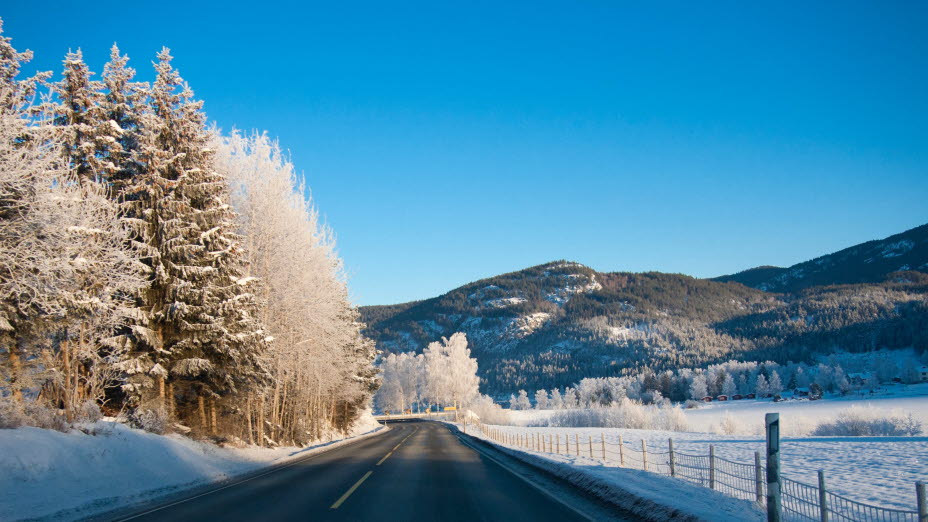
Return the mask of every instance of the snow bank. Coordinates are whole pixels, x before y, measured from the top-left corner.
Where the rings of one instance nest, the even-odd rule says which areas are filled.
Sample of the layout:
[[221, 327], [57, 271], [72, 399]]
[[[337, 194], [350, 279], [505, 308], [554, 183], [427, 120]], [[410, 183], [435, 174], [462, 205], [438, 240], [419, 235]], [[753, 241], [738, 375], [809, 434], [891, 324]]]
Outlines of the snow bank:
[[68, 520], [123, 507], [184, 489], [227, 479], [262, 467], [334, 448], [359, 437], [372, 435], [383, 428], [368, 414], [361, 418], [348, 438], [325, 442], [304, 448], [225, 448], [175, 435], [161, 436], [128, 427], [115, 422], [101, 421], [83, 428], [90, 433], [74, 430], [68, 433], [29, 427], [0, 430], [0, 521], [27, 518], [50, 518]]
[[565, 455], [555, 455], [527, 450], [517, 450], [496, 444], [485, 437], [471, 426], [467, 433], [488, 443], [516, 458], [545, 470], [559, 477], [607, 502], [648, 520], [660, 521], [673, 520], [703, 520], [717, 522], [736, 521], [741, 522], [765, 520], [765, 513], [752, 502], [732, 498], [716, 491], [710, 490], [676, 479], [638, 470], [608, 466], [595, 459]]

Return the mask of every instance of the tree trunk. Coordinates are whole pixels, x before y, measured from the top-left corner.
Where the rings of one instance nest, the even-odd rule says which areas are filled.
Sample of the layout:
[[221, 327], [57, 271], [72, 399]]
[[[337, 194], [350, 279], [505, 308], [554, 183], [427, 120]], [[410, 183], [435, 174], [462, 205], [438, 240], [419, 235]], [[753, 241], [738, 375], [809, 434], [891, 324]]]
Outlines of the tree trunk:
[[217, 408], [215, 398], [210, 400], [211, 431], [214, 435], [218, 433], [217, 416]]
[[205, 409], [205, 401], [202, 396], [198, 396], [197, 400], [198, 402], [198, 409], [200, 420], [201, 429], [208, 430], [207, 419]]
[[72, 376], [72, 369], [70, 347], [69, 341], [66, 336], [61, 342], [61, 348], [64, 370], [64, 382], [63, 386], [64, 390], [64, 403], [66, 418], [69, 423], [73, 422], [74, 418], [72, 405], [73, 399]]
[[253, 394], [249, 393], [247, 397], [246, 404], [246, 410], [247, 434], [247, 439], [249, 444], [254, 444], [253, 423], [252, 419], [253, 401]]
[[170, 419], [174, 418], [175, 411], [175, 407], [174, 402], [175, 402], [174, 393], [174, 386], [172, 382], [168, 382], [167, 387], [167, 392], [166, 411]]
[[9, 356], [11, 369], [10, 384], [13, 399], [18, 402], [22, 402], [23, 400], [21, 385], [22, 377], [22, 363], [20, 358], [18, 341], [13, 341], [10, 346]]

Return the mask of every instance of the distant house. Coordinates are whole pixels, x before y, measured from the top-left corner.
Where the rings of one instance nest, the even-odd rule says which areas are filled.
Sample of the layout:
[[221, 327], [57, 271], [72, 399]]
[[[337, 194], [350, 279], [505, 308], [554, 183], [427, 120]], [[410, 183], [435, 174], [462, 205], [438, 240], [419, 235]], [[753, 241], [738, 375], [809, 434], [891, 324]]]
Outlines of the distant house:
[[872, 373], [864, 373], [858, 372], [856, 373], [848, 373], [847, 377], [850, 384], [854, 386], [862, 386], [871, 381], [872, 379]]
[[706, 402], [712, 402], [713, 400], [714, 399], [710, 396], [706, 396], [702, 398], [701, 401]]
[[922, 366], [918, 368], [918, 373], [920, 382], [928, 382], [928, 366]]
[[756, 398], [756, 394], [754, 393], [748, 393], [745, 398], [748, 399], [754, 399]]
[[743, 398], [744, 397], [740, 394], [736, 394], [732, 396], [732, 400], [742, 400]]
[[718, 401], [726, 401], [728, 400], [728, 396], [726, 395], [720, 395], [716, 397], [717, 402]]
[[794, 391], [796, 396], [799, 397], [808, 397], [810, 393], [810, 392], [809, 388], [803, 387], [799, 387], [801, 388], [796, 388]]

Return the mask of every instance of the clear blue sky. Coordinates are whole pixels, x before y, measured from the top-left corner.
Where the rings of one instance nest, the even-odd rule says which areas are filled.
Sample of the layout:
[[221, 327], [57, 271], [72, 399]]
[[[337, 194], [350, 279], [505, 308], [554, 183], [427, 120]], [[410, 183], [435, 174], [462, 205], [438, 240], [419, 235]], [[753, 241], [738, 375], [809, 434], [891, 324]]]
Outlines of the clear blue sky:
[[351, 279], [352, 296], [360, 304], [384, 304], [434, 296], [472, 280], [564, 257], [604, 270], [680, 272], [706, 278], [763, 264], [788, 265], [870, 239], [884, 237], [928, 221], [928, 2], [859, 2], [558, 2], [238, 2], [72, 2], [7, 0], [0, 11], [15, 46], [35, 50], [37, 68], [58, 70], [67, 49], [81, 47], [94, 70], [100, 71], [114, 40], [129, 54], [142, 79], [151, 79], [150, 62], [162, 44], [172, 48], [176, 65], [205, 104], [208, 116], [224, 128], [263, 129], [278, 137], [312, 187], [314, 199], [336, 233]]

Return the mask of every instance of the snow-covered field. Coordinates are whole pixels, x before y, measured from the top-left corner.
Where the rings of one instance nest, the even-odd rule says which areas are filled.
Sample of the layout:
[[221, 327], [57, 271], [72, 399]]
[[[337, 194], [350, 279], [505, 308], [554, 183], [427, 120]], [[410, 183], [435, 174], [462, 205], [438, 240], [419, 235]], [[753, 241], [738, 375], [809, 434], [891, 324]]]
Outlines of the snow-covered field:
[[29, 427], [0, 430], [0, 520], [37, 519], [71, 520], [130, 505], [184, 489], [222, 480], [263, 467], [332, 448], [379, 429], [379, 424], [368, 414], [355, 428], [350, 438], [323, 442], [304, 448], [225, 448], [175, 435], [161, 436], [130, 428], [114, 422], [102, 421], [84, 427], [90, 434], [75, 430], [68, 433]]
[[759, 400], [747, 400], [707, 403], [697, 409], [685, 410], [690, 431], [711, 431], [722, 422], [728, 413], [744, 426], [743, 434], [763, 434], [764, 417], [767, 412], [780, 412], [781, 424], [784, 433], [791, 435], [806, 435], [823, 419], [836, 417], [839, 411], [852, 406], [871, 407], [887, 412], [897, 411], [912, 414], [928, 428], [928, 383], [912, 385], [898, 385], [884, 386], [880, 392], [874, 394], [839, 396], [829, 396], [819, 401], [791, 400], [775, 403], [771, 399]]
[[[782, 433], [781, 464], [786, 477], [809, 484], [817, 484], [817, 470], [825, 470], [830, 490], [859, 501], [886, 507], [915, 509], [915, 481], [928, 481], [928, 437], [815, 437], [807, 435], [820, 421], [833, 418], [842, 410], [852, 406], [876, 408], [881, 411], [911, 413], [928, 427], [928, 384], [888, 386], [878, 395], [861, 397], [830, 397], [817, 401], [798, 400], [774, 403], [770, 400], [747, 400], [708, 404], [698, 409], [686, 410], [690, 432], [676, 432], [606, 428], [541, 428], [525, 427], [551, 416], [554, 411], [511, 411], [514, 426], [495, 426], [506, 433], [537, 433], [579, 436], [583, 441], [592, 435], [597, 442], [603, 433], [608, 442], [617, 444], [621, 434], [628, 447], [640, 448], [642, 438], [654, 450], [667, 451], [668, 438], [674, 438], [675, 451], [706, 456], [710, 444], [715, 445], [716, 456], [739, 462], [752, 463], [755, 451], [764, 452], [765, 444], [763, 433], [764, 415], [768, 412], [780, 412]], [[741, 425], [737, 435], [724, 435], [713, 433], [728, 415]], [[557, 461], [570, 461], [576, 457], [556, 456]]]

